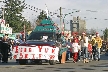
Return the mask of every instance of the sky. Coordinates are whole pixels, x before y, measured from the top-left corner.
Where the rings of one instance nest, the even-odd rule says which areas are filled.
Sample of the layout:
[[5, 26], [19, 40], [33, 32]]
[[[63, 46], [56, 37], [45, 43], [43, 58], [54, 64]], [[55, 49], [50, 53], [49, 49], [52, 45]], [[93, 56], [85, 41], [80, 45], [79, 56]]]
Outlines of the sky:
[[[100, 30], [106, 28], [108, 26], [107, 22], [108, 24], [108, 20], [104, 20], [104, 19], [108, 19], [108, 7], [107, 9], [108, 5], [108, 0], [25, 0], [26, 3], [35, 7], [45, 10], [45, 3], [47, 6], [49, 11], [53, 12], [57, 12], [59, 15], [59, 7], [65, 8], [66, 9], [62, 9], [62, 13], [65, 14], [72, 12], [74, 12], [76, 11], [73, 9], [80, 10], [80, 12], [74, 13], [71, 15], [73, 16], [68, 15], [67, 17], [66, 15], [65, 21], [69, 21], [68, 22], [73, 18], [74, 15], [75, 17], [79, 16], [83, 19], [86, 20], [86, 24], [88, 29], [94, 28], [98, 30], [99, 28]], [[53, 18], [54, 21], [58, 23], [60, 23], [60, 19], [55, 16], [57, 16], [56, 14]], [[69, 29], [69, 24], [67, 24], [66, 28]], [[91, 10], [92, 11], [87, 11], [87, 10]], [[95, 11], [97, 12], [92, 12]], [[96, 18], [98, 19], [93, 19]], [[70, 9], [72, 10], [69, 10]], [[87, 18], [84, 18], [85, 17]]]
[[[107, 26], [108, 28], [108, 20], [104, 20], [104, 19], [108, 19], [108, 0], [25, 0], [25, 2], [27, 5], [27, 6], [29, 5], [40, 9], [45, 10], [45, 3], [47, 6], [49, 11], [52, 12], [56, 12], [59, 16], [60, 11], [59, 13], [59, 8], [61, 7], [66, 9], [62, 9], [62, 14], [66, 14], [72, 12], [73, 12], [75, 13], [72, 13], [72, 14], [65, 17], [65, 23], [70, 22], [70, 21], [73, 17], [73, 16], [77, 17], [78, 16], [82, 17], [80, 18], [86, 20], [86, 25], [87, 29], [95, 28], [96, 29], [99, 31], [100, 31], [106, 28]], [[29, 9], [25, 9], [23, 14], [27, 19], [32, 21], [32, 22], [36, 19], [39, 14], [39, 12], [37, 12], [37, 13]], [[56, 17], [58, 16], [56, 15], [55, 15], [51, 18], [53, 19], [55, 23], [60, 24], [60, 19]], [[66, 28], [68, 29], [70, 28], [68, 23], [67, 25], [66, 23]], [[77, 10], [80, 10], [80, 12], [75, 12]], [[87, 10], [92, 10], [90, 11]], [[96, 19], [93, 18], [98, 18]]]

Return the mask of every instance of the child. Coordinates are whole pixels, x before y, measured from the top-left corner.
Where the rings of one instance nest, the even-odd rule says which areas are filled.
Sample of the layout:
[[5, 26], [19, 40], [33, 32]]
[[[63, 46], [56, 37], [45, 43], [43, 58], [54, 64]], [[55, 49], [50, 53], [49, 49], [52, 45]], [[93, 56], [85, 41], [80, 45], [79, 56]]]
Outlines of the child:
[[89, 58], [91, 61], [93, 58], [92, 49], [92, 45], [89, 40], [88, 46]]
[[80, 43], [78, 43], [79, 47], [78, 54], [78, 61], [80, 61], [81, 57], [81, 47]]
[[73, 58], [73, 62], [76, 63], [78, 59], [78, 55], [79, 47], [77, 40], [74, 40], [72, 44], [72, 48]]

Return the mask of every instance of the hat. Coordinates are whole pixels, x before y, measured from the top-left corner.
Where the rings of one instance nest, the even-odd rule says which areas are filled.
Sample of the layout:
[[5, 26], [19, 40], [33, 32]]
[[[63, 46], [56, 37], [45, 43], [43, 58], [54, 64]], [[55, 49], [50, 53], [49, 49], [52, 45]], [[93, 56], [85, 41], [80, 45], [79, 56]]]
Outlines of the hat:
[[81, 34], [86, 35], [86, 33], [84, 32]]
[[72, 35], [77, 35], [79, 33], [75, 32], [72, 32]]
[[100, 33], [96, 32], [96, 35]]
[[99, 34], [100, 33], [96, 32], [96, 36], [99, 36]]

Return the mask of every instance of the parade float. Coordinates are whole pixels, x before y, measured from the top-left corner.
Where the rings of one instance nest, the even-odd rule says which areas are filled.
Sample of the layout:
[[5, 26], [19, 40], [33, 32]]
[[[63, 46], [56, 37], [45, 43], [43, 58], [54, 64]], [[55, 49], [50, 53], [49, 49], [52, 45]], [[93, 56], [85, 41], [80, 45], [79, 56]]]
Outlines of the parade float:
[[36, 26], [36, 27], [29, 35], [27, 40], [25, 40], [27, 41], [23, 43], [18, 46], [14, 47], [13, 52], [13, 59], [18, 59], [19, 61], [19, 63], [20, 65], [25, 64], [29, 61], [28, 60], [30, 60], [30, 62], [37, 63], [35, 64], [39, 64], [41, 63], [42, 65], [42, 60], [46, 60], [44, 61], [49, 62], [50, 65], [52, 65], [56, 64], [57, 60], [58, 61], [61, 63], [65, 63], [66, 53], [67, 49], [64, 37], [60, 35], [62, 34], [61, 33], [57, 25], [58, 24], [55, 24], [49, 17], [47, 18], [42, 20], [38, 26]]

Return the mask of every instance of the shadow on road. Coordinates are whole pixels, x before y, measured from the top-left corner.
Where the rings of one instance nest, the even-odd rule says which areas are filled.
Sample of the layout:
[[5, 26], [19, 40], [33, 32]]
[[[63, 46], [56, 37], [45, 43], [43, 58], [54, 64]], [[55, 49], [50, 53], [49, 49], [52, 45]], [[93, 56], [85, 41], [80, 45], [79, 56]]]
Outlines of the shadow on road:
[[102, 54], [101, 57], [100, 61], [101, 60], [108, 60], [108, 56], [106, 54]]
[[72, 69], [76, 69], [74, 68], [68, 68], [64, 67], [66, 68], [57, 68], [60, 69], [69, 69], [67, 70]]
[[[4, 63], [0, 62], [0, 65], [21, 65], [19, 63], [13, 62]], [[32, 67], [30, 65], [49, 65], [49, 63], [36, 64], [34, 63], [28, 63], [24, 65], [29, 65], [29, 66], [26, 67]], [[58, 62], [57, 64], [59, 64]]]
[[2, 63], [0, 61], [0, 65], [20, 65], [18, 63], [14, 62]]
[[88, 68], [83, 68], [81, 69], [88, 70], [94, 70], [96, 69]]

